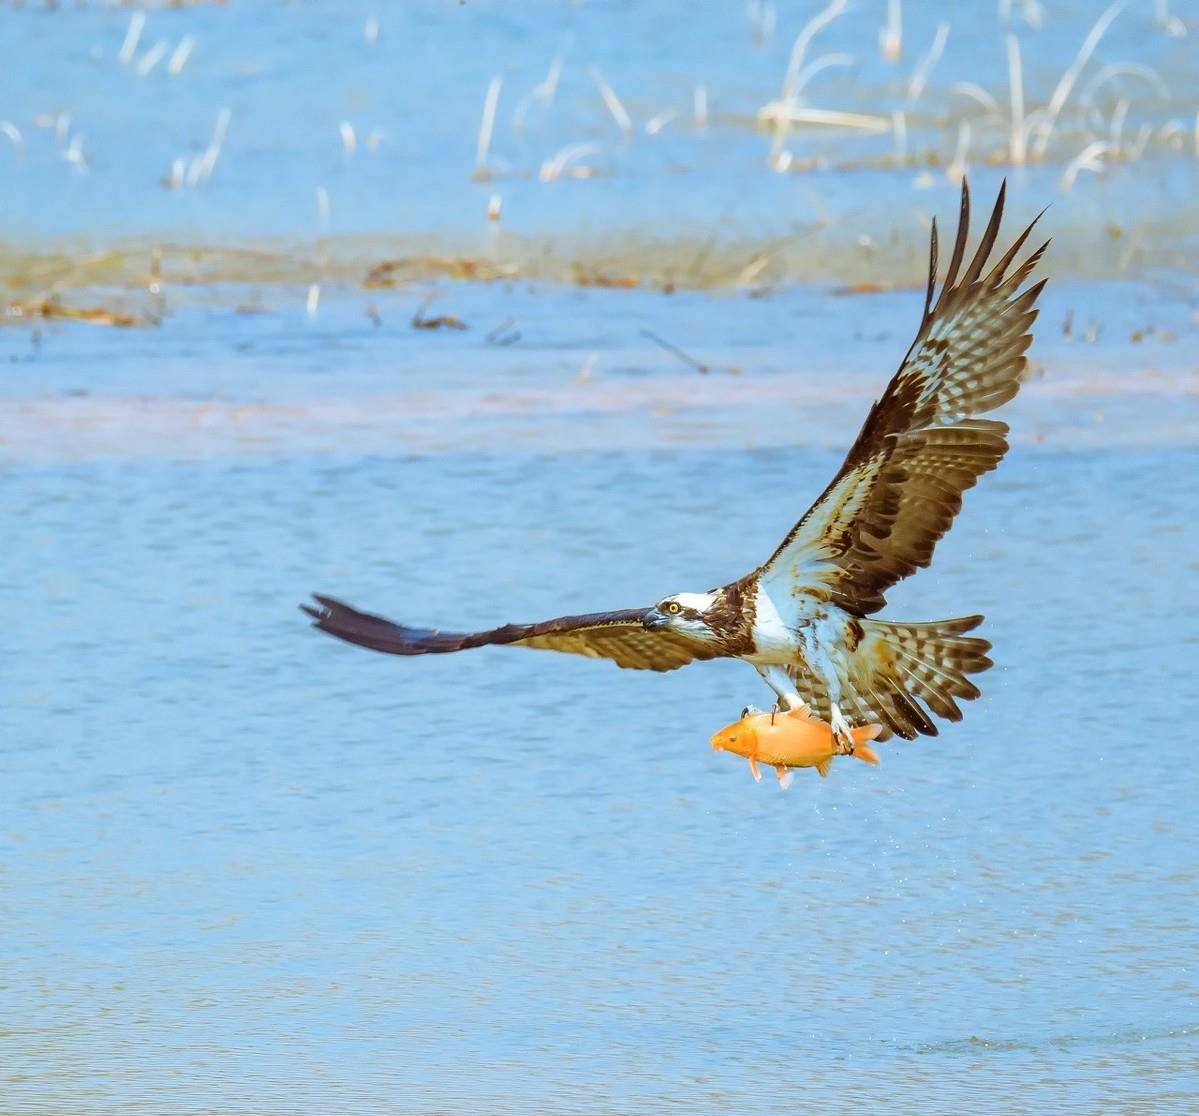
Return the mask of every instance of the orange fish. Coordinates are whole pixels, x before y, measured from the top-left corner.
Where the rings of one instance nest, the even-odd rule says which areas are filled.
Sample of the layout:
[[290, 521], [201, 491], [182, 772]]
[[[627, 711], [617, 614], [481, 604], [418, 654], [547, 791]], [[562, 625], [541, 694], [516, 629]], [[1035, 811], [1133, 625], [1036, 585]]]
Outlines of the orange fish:
[[[815, 767], [821, 777], [827, 777], [834, 755], [838, 754], [830, 725], [812, 717], [805, 709], [776, 713], [757, 713], [748, 711], [739, 721], [727, 726], [711, 737], [713, 750], [725, 750], [747, 758], [755, 780], [761, 780], [759, 762], [774, 765], [781, 787], [790, 785], [793, 768]], [[883, 731], [883, 725], [871, 724], [852, 729], [853, 755], [867, 763], [879, 764], [878, 754], [867, 744]]]

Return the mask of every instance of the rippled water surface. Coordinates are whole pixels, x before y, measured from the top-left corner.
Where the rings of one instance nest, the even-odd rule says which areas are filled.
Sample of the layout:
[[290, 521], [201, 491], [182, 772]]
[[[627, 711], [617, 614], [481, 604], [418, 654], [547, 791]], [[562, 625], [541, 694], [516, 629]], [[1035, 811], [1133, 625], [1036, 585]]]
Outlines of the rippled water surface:
[[[628, 1113], [1182, 1111], [1199, 1110], [1196, 954], [1199, 602], [1199, 152], [1196, 0], [1117, 5], [1067, 1], [904, 5], [900, 58], [879, 52], [887, 4], [861, 0], [814, 34], [795, 71], [794, 108], [854, 113], [857, 123], [772, 126], [758, 114], [785, 91], [788, 59], [818, 4], [229, 3], [8, 5], [0, 22], [0, 1114]], [[1049, 201], [1047, 288], [1027, 385], [1010, 407], [1011, 456], [973, 492], [932, 568], [893, 592], [888, 616], [921, 620], [984, 611], [996, 663], [963, 721], [935, 740], [886, 743], [880, 768], [841, 760], [826, 781], [802, 771], [785, 794], [706, 742], [712, 732], [768, 692], [744, 664], [717, 661], [662, 676], [516, 648], [407, 660], [371, 655], [313, 632], [296, 606], [316, 590], [416, 624], [476, 626], [633, 605], [732, 579], [762, 560], [822, 488], [913, 335], [932, 213], [951, 229], [964, 170], [982, 209], [1010, 175], [1007, 235]], [[479, 115], [496, 78], [495, 129], [478, 156]], [[1089, 41], [1056, 118], [1044, 115]]]
[[[1065, 286], [1047, 304], [1040, 373], [1010, 410], [1016, 445], [1008, 461], [973, 494], [932, 569], [896, 592], [890, 615], [921, 618], [984, 610], [997, 664], [963, 722], [935, 741], [886, 744], [881, 768], [844, 763], [826, 781], [804, 772], [786, 794], [706, 744], [708, 734], [766, 691], [747, 666], [721, 662], [654, 676], [566, 656], [503, 649], [407, 661], [371, 655], [313, 633], [295, 607], [314, 588], [417, 623], [473, 625], [639, 603], [734, 577], [762, 558], [824, 483], [910, 329], [917, 294], [838, 299], [803, 291], [764, 300], [462, 288], [453, 307], [475, 322], [514, 316], [526, 333], [513, 345], [365, 319], [353, 301], [329, 305], [315, 324], [287, 314], [186, 314], [153, 333], [61, 328], [40, 341], [7, 332], [0, 513], [9, 527], [0, 577], [2, 676], [0, 1091], [7, 1112], [652, 1111], [788, 1112], [808, 1108], [1179, 1110], [1195, 1105], [1196, 761], [1187, 730], [1197, 713], [1199, 406], [1186, 306], [1107, 291], [1108, 345], [1067, 344], [1050, 324], [1103, 291]], [[684, 331], [714, 371], [696, 374], [638, 332]], [[1179, 341], [1117, 341], [1148, 306]]]

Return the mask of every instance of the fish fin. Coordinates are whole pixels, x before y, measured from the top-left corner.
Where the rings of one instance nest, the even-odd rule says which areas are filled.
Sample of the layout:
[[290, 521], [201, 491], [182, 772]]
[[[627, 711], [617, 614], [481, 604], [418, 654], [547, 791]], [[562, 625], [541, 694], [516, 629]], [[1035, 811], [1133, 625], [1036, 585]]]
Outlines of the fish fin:
[[814, 716], [809, 707], [805, 705], [789, 709], [784, 713], [787, 717], [809, 723], [824, 724], [818, 718]]
[[851, 729], [851, 735], [855, 745], [878, 738], [885, 731], [885, 726], [877, 723], [873, 723]]
[[880, 761], [878, 754], [869, 744], [861, 742], [857, 743], [853, 754], [858, 758], [870, 764], [878, 765]]
[[756, 760], [752, 758], [748, 760], [751, 772], [755, 780], [760, 782], [762, 777], [760, 769]]
[[793, 780], [793, 770], [784, 766], [778, 765], [775, 769], [780, 788], [784, 790], [790, 786]]
[[821, 762], [815, 765], [818, 773], [820, 777], [825, 778], [828, 776], [832, 763], [832, 757], [828, 757]]

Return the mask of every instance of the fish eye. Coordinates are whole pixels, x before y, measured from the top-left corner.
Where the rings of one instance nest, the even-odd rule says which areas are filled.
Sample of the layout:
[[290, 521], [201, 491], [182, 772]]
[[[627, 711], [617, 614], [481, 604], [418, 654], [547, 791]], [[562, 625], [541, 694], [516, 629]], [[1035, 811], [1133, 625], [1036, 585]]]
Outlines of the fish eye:
[[681, 611], [681, 605], [676, 601], [665, 602], [664, 611], [671, 615], [678, 615]]

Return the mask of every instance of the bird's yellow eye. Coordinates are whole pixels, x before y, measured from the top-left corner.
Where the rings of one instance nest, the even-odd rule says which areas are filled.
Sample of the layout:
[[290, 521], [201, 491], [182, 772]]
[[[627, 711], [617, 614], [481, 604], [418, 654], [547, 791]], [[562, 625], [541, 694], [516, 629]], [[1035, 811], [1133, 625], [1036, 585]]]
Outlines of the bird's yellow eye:
[[665, 610], [668, 614], [675, 615], [681, 612], [681, 605], [676, 601], [670, 601], [665, 606]]

